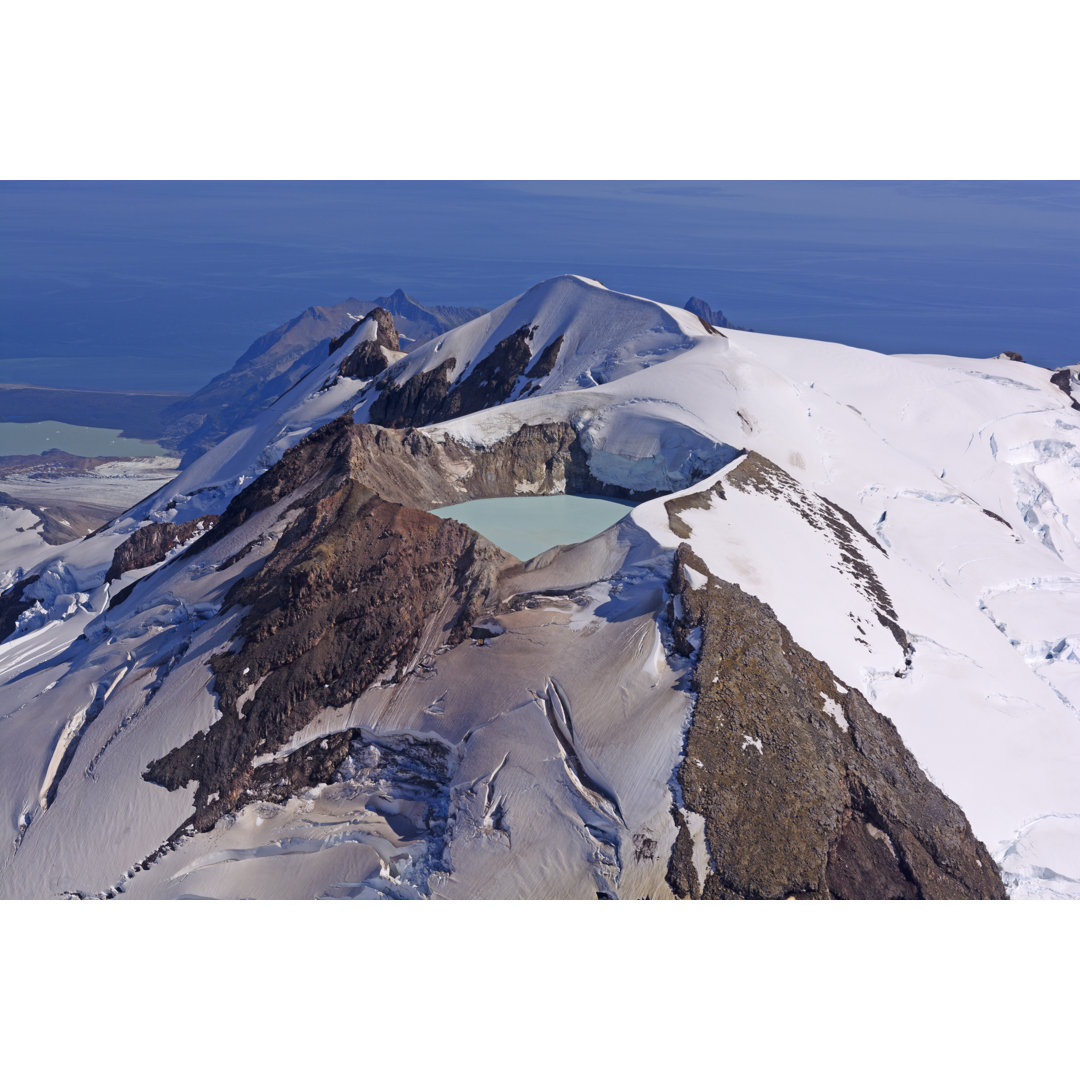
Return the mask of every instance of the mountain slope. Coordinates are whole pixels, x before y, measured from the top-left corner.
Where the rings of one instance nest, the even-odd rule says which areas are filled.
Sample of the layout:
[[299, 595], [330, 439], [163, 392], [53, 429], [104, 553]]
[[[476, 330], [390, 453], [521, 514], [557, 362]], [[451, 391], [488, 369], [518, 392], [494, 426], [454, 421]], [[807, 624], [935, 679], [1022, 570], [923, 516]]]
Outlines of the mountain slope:
[[[373, 316], [311, 362], [305, 375], [109, 528], [10, 572], [13, 634], [1, 646], [0, 786], [12, 845], [0, 868], [3, 896], [1002, 896], [1075, 896], [1080, 846], [1080, 561], [1076, 475], [1080, 441], [1071, 399], [1049, 372], [1001, 358], [891, 357], [837, 345], [711, 328], [690, 312], [559, 277], [407, 353], [394, 347], [387, 319]], [[475, 497], [563, 492], [611, 494], [639, 505], [598, 537], [520, 562], [466, 528], [424, 512]], [[150, 525], [195, 523], [204, 523], [134, 547], [164, 557], [106, 581], [117, 547]]]
[[229, 371], [217, 377], [195, 393], [161, 411], [166, 428], [164, 443], [183, 452], [185, 465], [254, 416], [316, 367], [327, 354], [327, 343], [339, 338], [379, 306], [390, 311], [407, 337], [402, 345], [407, 350], [483, 313], [481, 308], [437, 307], [427, 308], [398, 290], [390, 296], [366, 302], [350, 298], [331, 307], [314, 306], [256, 340]]

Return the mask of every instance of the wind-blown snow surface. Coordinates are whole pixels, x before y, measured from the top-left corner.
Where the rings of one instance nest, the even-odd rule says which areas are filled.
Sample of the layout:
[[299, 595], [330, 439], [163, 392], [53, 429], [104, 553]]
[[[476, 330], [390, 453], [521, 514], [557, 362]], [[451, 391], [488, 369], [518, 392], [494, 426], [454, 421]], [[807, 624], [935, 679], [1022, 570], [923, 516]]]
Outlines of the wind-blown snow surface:
[[[557, 278], [392, 362], [389, 372], [397, 383], [455, 357], [458, 380], [520, 326], [534, 326], [533, 354], [563, 337], [557, 363], [531, 394], [428, 429], [432, 436], [487, 446], [524, 425], [559, 419], [574, 425], [596, 479], [639, 491], [673, 490], [639, 506], [606, 543], [602, 581], [616, 581], [652, 670], [641, 690], [667, 724], [649, 736], [649, 782], [633, 758], [642, 751], [640, 704], [622, 702], [618, 718], [589, 694], [590, 721], [574, 710], [600, 774], [660, 839], [689, 702], [661, 647], [663, 556], [684, 539], [715, 573], [769, 603], [795, 639], [890, 717], [930, 778], [958, 802], [1000, 865], [1013, 897], [1080, 897], [1080, 416], [1046, 371], [1002, 358], [887, 356], [834, 344], [740, 332], [711, 333], [692, 314], [569, 277]], [[228, 550], [159, 571], [134, 610], [101, 613], [111, 594], [150, 571], [103, 584], [113, 549], [140, 524], [215, 513], [305, 434], [350, 408], [363, 423], [377, 392], [373, 381], [335, 378], [338, 365], [360, 338], [322, 361], [247, 427], [233, 433], [103, 533], [59, 548], [34, 549], [5, 517], [0, 549], [9, 581], [40, 574], [34, 587], [43, 611], [0, 647], [0, 825], [9, 836], [0, 871], [0, 895], [56, 895], [68, 890], [104, 892], [160, 846], [190, 813], [191, 797], [142, 782], [145, 765], [216, 720], [207, 658], [229, 647], [239, 614], [215, 615], [228, 585], [266, 554], [288, 518], [288, 506], [272, 508], [228, 539]], [[180, 846], [185, 864], [138, 876], [139, 895], [182, 895], [185, 875], [199, 868], [199, 895], [283, 895], [280, 875], [262, 855], [325, 861], [325, 872], [307, 869], [303, 895], [373, 895], [400, 879], [384, 839], [359, 842], [351, 825], [334, 844], [308, 843], [335, 793], [278, 815], [269, 847], [255, 836], [255, 811]], [[531, 782], [550, 792], [566, 782], [564, 769], [545, 772], [548, 750], [525, 737], [536, 703], [500, 706], [501, 729], [522, 739], [518, 772], [478, 739], [473, 795], [514, 778], [519, 819], [525, 822]], [[586, 634], [620, 649], [607, 584], [578, 616], [552, 615], [551, 653], [568, 665]], [[865, 574], [853, 573], [830, 521], [830, 505], [853, 516], [856, 551], [890, 599], [910, 650], [881, 622]], [[595, 875], [578, 869], [600, 856], [586, 844], [564, 848], [553, 867], [575, 896], [595, 888]], [[461, 856], [472, 878], [431, 878], [433, 895], [485, 894], [482, 845]], [[596, 543], [560, 555], [559, 571], [571, 585], [596, 581]], [[785, 479], [759, 484], [733, 482], [751, 450], [776, 465]], [[522, 853], [502, 868], [521, 889], [544, 893], [533, 866]], [[688, 492], [713, 493], [677, 516], [678, 534], [666, 504]], [[425, 715], [445, 717], [434, 697], [406, 721], [422, 733]], [[302, 823], [307, 841], [282, 845], [289, 821]], [[545, 851], [543, 831], [522, 835], [522, 851]], [[70, 765], [49, 798], [61, 760], [75, 740]], [[638, 870], [639, 887], [662, 895], [664, 886]], [[261, 868], [231, 878], [222, 867], [247, 864]], [[351, 726], [328, 717], [325, 732]]]

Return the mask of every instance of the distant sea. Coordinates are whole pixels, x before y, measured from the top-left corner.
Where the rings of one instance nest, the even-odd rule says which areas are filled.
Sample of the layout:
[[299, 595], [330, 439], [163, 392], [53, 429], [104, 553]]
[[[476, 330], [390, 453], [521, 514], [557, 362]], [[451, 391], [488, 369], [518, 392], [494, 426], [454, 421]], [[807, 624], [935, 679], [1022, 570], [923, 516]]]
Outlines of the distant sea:
[[570, 272], [598, 278], [610, 287], [677, 304], [699, 295], [742, 328], [829, 340], [891, 352], [932, 352], [985, 357], [1010, 349], [1047, 368], [1080, 362], [1080, 182], [542, 182], [423, 182], [0, 182], [0, 381], [83, 388], [191, 391], [230, 366], [255, 338], [313, 305], [381, 295], [400, 287], [422, 302], [495, 306], [545, 278]]

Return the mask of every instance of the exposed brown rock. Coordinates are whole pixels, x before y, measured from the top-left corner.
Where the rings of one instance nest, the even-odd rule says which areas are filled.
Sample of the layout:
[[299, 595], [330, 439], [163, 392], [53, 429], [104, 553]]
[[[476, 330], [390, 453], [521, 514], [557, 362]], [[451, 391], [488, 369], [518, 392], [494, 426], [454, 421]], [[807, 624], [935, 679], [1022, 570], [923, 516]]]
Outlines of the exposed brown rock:
[[400, 340], [391, 313], [383, 307], [379, 306], [372, 309], [365, 317], [361, 325], [371, 320], [375, 322], [377, 326], [376, 344], [394, 351], [400, 351]]
[[[456, 358], [449, 358], [440, 367], [416, 374], [399, 386], [389, 382], [372, 405], [370, 415], [372, 421], [385, 426], [399, 428], [425, 425], [466, 415], [501, 403], [510, 397], [520, 376], [525, 375], [533, 356], [529, 345], [536, 328], [526, 325], [498, 343], [490, 354], [475, 364], [467, 374], [455, 383], [453, 376]], [[528, 374], [538, 376], [549, 373], [555, 362], [562, 342], [562, 337], [546, 348]]]
[[394, 428], [422, 426], [433, 421], [444, 404], [451, 385], [456, 358], [450, 357], [438, 367], [415, 375], [399, 386], [389, 380], [381, 389], [381, 394], [372, 403], [369, 415], [373, 423]]
[[677, 834], [670, 857], [666, 875], [666, 879], [676, 897], [695, 899], [701, 899], [701, 887], [693, 860], [693, 842], [688, 828], [678, 811], [674, 811], [677, 828]]
[[115, 580], [128, 571], [153, 565], [163, 560], [173, 548], [190, 540], [196, 533], [211, 527], [219, 520], [218, 515], [205, 515], [199, 518], [183, 523], [154, 523], [139, 528], [125, 539], [114, 552], [113, 559], [106, 577], [107, 582]]
[[315, 477], [327, 477], [336, 472], [347, 471], [354, 426], [352, 414], [346, 413], [307, 436], [287, 451], [277, 463], [234, 497], [211, 530], [195, 541], [187, 550], [184, 557], [190, 557], [202, 551], [239, 526], [252, 515], [275, 504]]
[[529, 347], [535, 328], [524, 326], [500, 342], [490, 354], [474, 366], [470, 372], [454, 387], [440, 410], [436, 419], [445, 420], [475, 412], [500, 403], [509, 398], [519, 376], [523, 374], [533, 356]]
[[380, 345], [372, 341], [364, 341], [339, 364], [339, 375], [343, 377], [362, 379], [372, 378], [382, 372], [389, 364], [385, 353]]
[[341, 334], [330, 339], [327, 355], [331, 355], [340, 347], [354, 336], [363, 322], [363, 319], [358, 319]]
[[[326, 706], [346, 705], [388, 670], [394, 680], [403, 677], [426, 630], [439, 644], [460, 642], [493, 588], [498, 567], [512, 558], [463, 525], [384, 500], [352, 477], [321, 488], [283, 535], [271, 557], [248, 579], [239, 581], [226, 596], [226, 605], [251, 606], [240, 625], [241, 648], [212, 659], [221, 718], [211, 728], [147, 767], [146, 778], [173, 790], [197, 779], [195, 825], [202, 830], [235, 807], [250, 782], [253, 756], [277, 748]], [[241, 707], [239, 699], [257, 684], [253, 698]]]
[[[701, 641], [692, 682], [697, 698], [678, 779], [685, 807], [705, 816], [705, 835], [713, 866], [703, 885], [703, 897], [710, 898], [1006, 898], [1000, 877], [984, 845], [976, 840], [962, 811], [928, 780], [888, 719], [874, 710], [855, 688], [842, 693], [830, 668], [797, 645], [769, 607], [732, 584], [714, 577], [686, 543], [676, 553], [671, 588], [681, 601], [681, 617], [675, 621], [676, 639], [686, 645]], [[668, 879], [679, 895], [692, 895], [683, 863], [673, 862]], [[695, 590], [686, 586], [684, 565], [708, 576], [707, 584]], [[846, 730], [823, 707], [840, 709]]]
[[376, 324], [376, 339], [362, 342], [339, 364], [339, 375], [346, 377], [363, 379], [375, 377], [388, 366], [385, 350], [400, 351], [400, 341], [391, 313], [381, 307], [376, 307], [344, 334], [330, 342], [331, 354], [370, 321]]

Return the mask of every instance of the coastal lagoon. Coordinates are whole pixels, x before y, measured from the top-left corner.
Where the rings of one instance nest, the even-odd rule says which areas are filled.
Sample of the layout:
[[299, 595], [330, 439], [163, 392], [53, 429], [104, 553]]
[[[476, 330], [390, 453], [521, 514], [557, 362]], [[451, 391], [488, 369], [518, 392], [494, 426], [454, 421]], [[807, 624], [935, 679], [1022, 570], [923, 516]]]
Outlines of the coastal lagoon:
[[170, 456], [172, 452], [154, 443], [121, 437], [120, 429], [113, 429], [79, 426], [53, 421], [28, 423], [0, 422], [0, 455], [32, 455], [55, 449], [86, 457], [141, 457]]
[[472, 528], [518, 558], [524, 561], [556, 545], [570, 544], [590, 539], [624, 517], [637, 504], [626, 501], [586, 496], [553, 495], [478, 499], [430, 511], [439, 517], [456, 520]]

